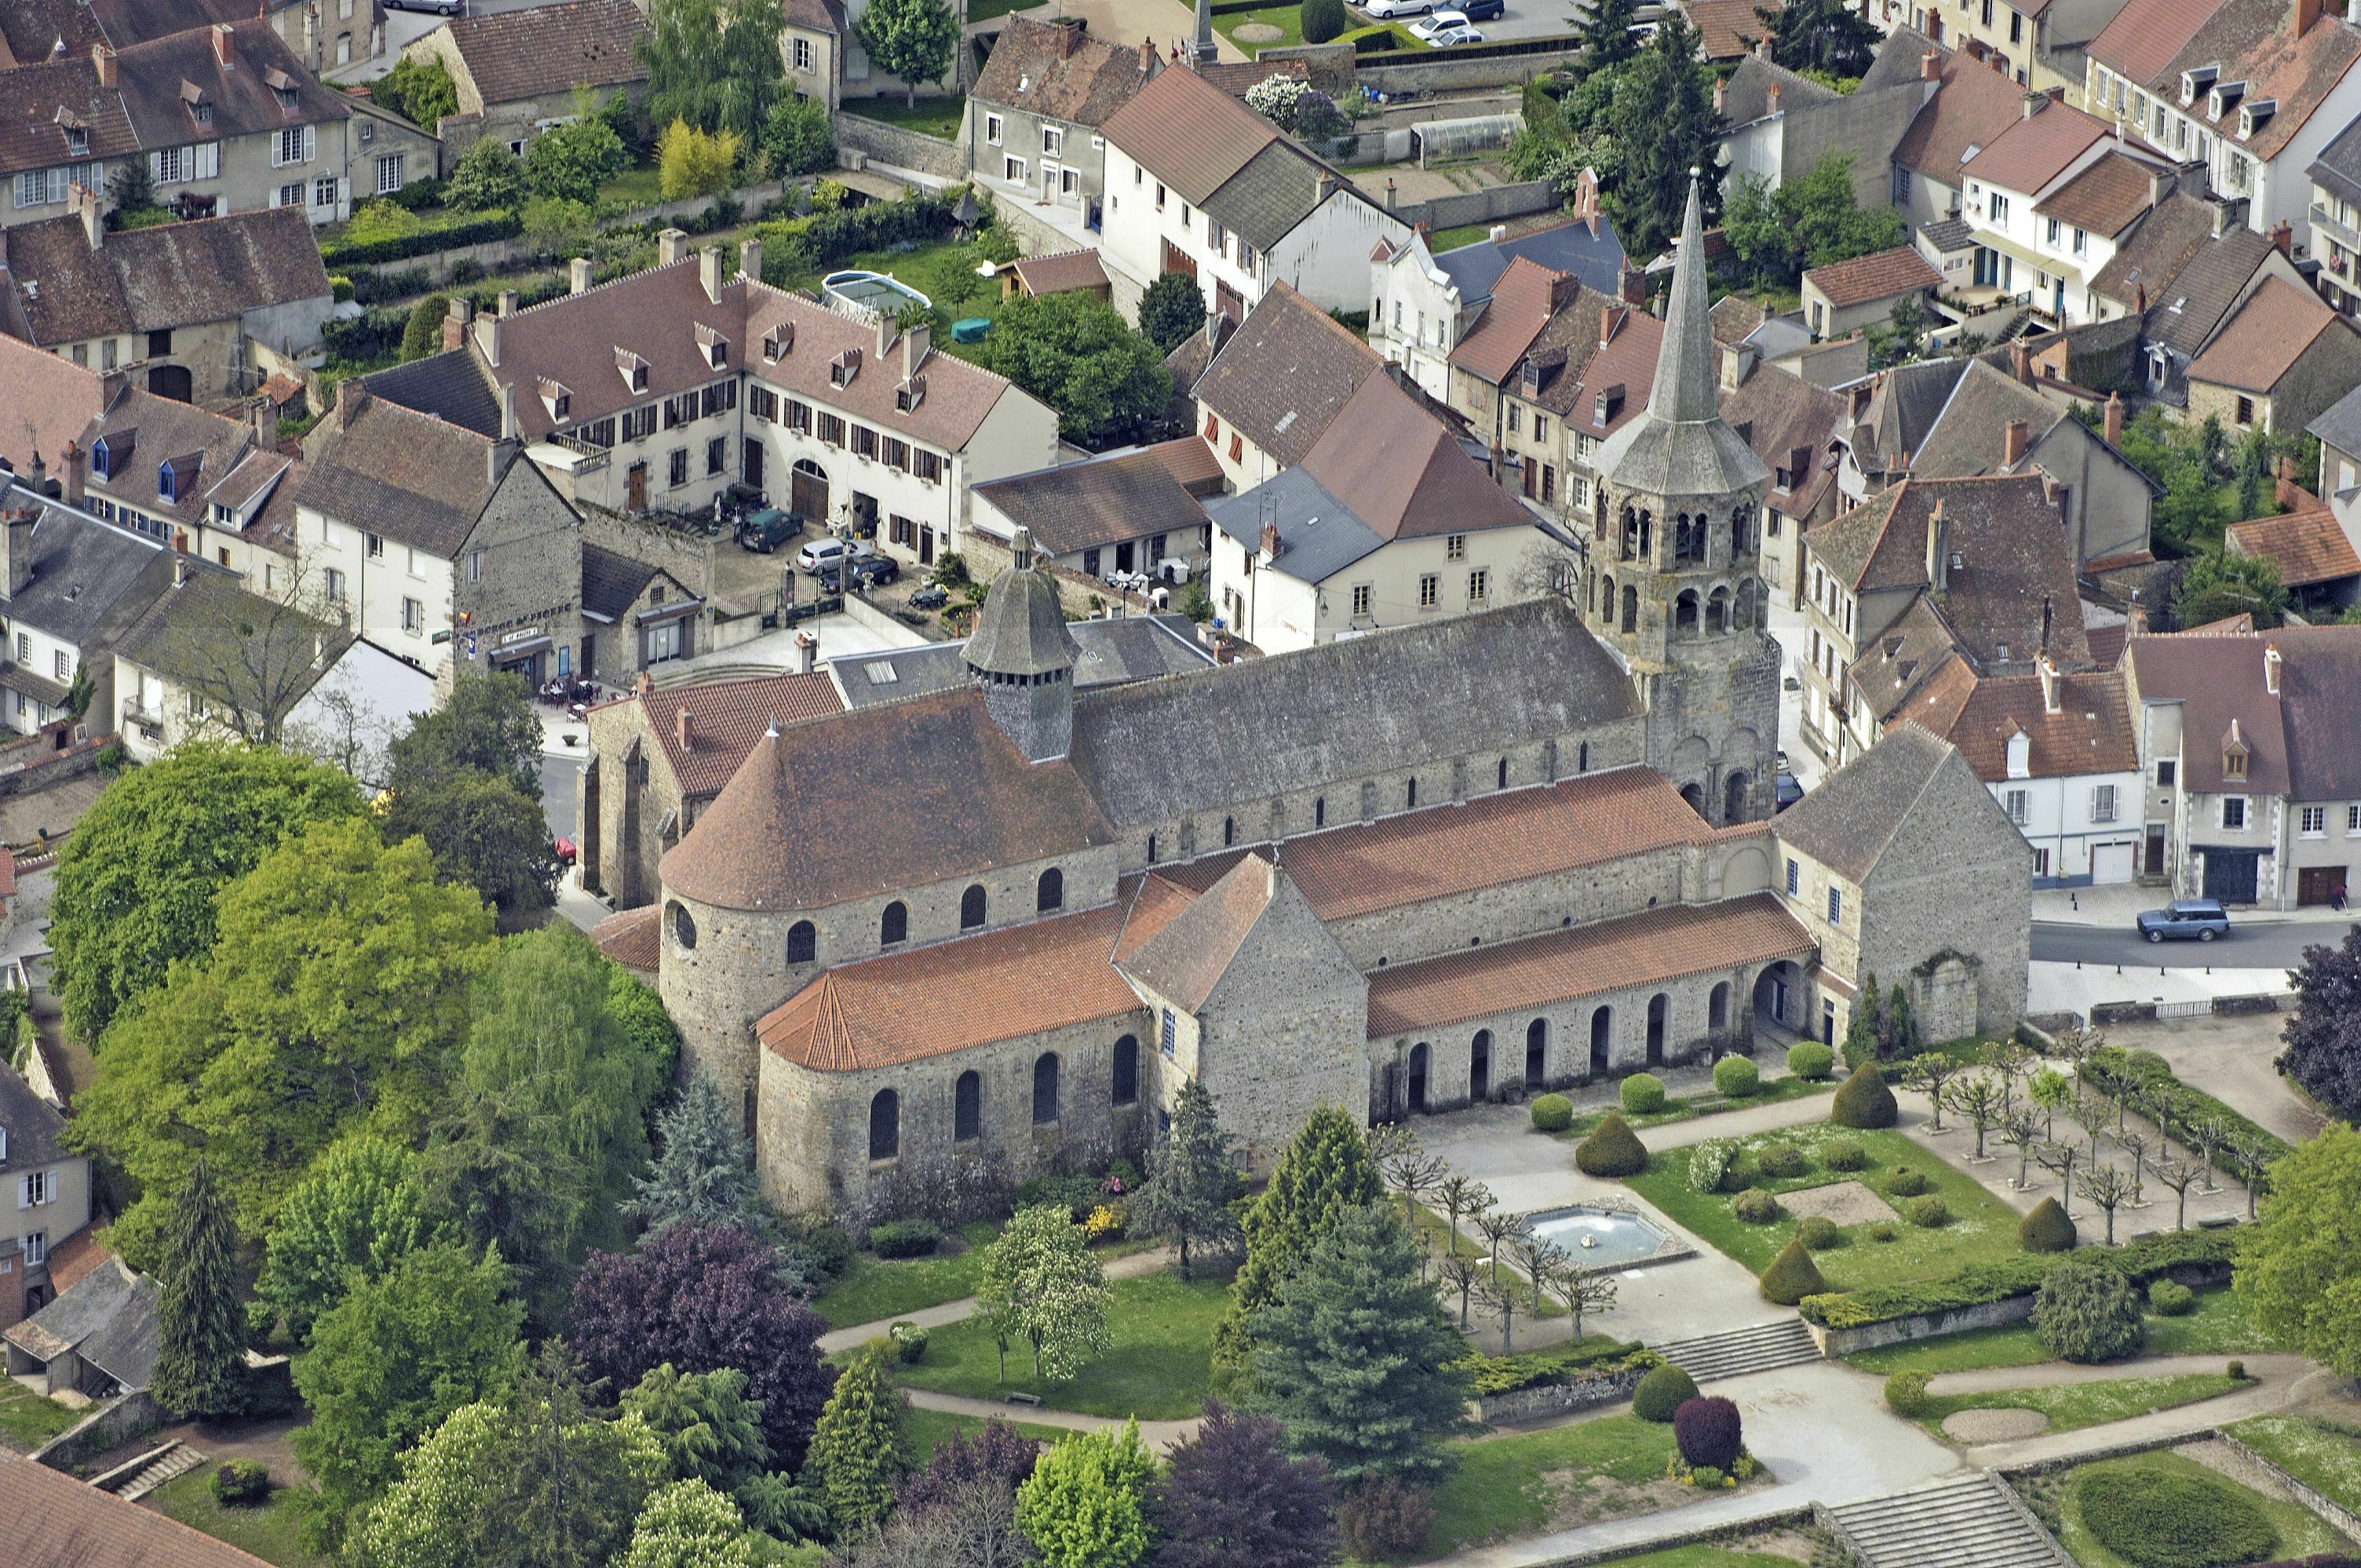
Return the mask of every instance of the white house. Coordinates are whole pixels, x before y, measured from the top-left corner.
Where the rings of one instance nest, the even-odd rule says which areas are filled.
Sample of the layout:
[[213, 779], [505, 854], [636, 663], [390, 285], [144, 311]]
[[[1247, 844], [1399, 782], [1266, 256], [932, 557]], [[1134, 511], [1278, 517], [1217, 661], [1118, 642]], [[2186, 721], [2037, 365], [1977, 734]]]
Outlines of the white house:
[[1976, 249], [1971, 282], [2010, 293], [2028, 293], [2036, 313], [2051, 326], [2064, 327], [2099, 319], [2090, 282], [2113, 257], [2118, 241], [2148, 209], [2176, 189], [2178, 175], [2164, 159], [2115, 139], [2106, 123], [2045, 95], [2027, 96], [2023, 117], [1965, 164], [1962, 215], [1971, 225]]

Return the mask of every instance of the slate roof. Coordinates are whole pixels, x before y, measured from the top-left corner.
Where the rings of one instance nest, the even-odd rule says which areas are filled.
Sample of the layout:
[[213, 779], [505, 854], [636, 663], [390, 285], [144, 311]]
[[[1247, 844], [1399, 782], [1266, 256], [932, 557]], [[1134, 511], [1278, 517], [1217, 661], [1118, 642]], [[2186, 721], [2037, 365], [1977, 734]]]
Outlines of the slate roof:
[[1811, 938], [1772, 894], [1763, 894], [1701, 905], [1675, 905], [1383, 970], [1369, 976], [1367, 1030], [1371, 1039], [1429, 1030], [1510, 1011], [1525, 1011], [1576, 998], [1654, 984], [1692, 974], [1803, 956], [1816, 947]]
[[369, 395], [346, 422], [339, 411], [330, 411], [306, 440], [308, 469], [296, 499], [335, 520], [452, 560], [497, 489], [489, 477], [489, 438], [442, 420], [399, 405], [384, 396]]
[[604, 618], [610, 622], [627, 613], [650, 583], [664, 568], [586, 542], [583, 546], [581, 607], [585, 613]]
[[[111, 1258], [37, 1312], [0, 1332], [10, 1344], [46, 1363], [70, 1351], [130, 1390], [147, 1387], [157, 1352], [157, 1288], [152, 1279], [133, 1271], [117, 1258]], [[18, 1467], [11, 1463], [0, 1474]]]
[[1974, 243], [1974, 227], [1963, 218], [1950, 217], [1920, 224], [1917, 231], [1919, 239], [1936, 250], [1938, 255], [1951, 255], [1971, 249]]
[[1750, 52], [1738, 61], [1726, 80], [1722, 101], [1724, 121], [1730, 126], [1746, 126], [1769, 115], [1769, 92], [1774, 86], [1779, 90], [1781, 110], [1787, 112], [1834, 100], [1840, 96], [1831, 88]]
[[494, 105], [565, 93], [580, 84], [599, 88], [645, 81], [646, 72], [634, 58], [634, 39], [650, 29], [645, 16], [631, 0], [566, 0], [500, 13], [459, 16], [442, 23], [485, 104]]
[[[840, 711], [843, 705], [827, 674], [818, 672], [664, 686], [615, 700], [640, 705], [648, 729], [664, 751], [683, 797], [694, 799], [713, 795], [730, 782], [770, 725], [786, 726]], [[679, 740], [679, 714], [690, 716], [691, 744], [684, 749]]]
[[2361, 120], [2357, 120], [2328, 142], [2306, 171], [2307, 178], [2344, 196], [2348, 201], [2361, 202]]
[[1959, 755], [1952, 745], [1916, 725], [1902, 725], [1885, 734], [1876, 745], [1828, 776], [1800, 801], [1775, 817], [1773, 829], [1779, 839], [1857, 884], [1866, 883], [1939, 773]]
[[16, 1170], [31, 1169], [51, 1164], [65, 1155], [60, 1137], [65, 1121], [60, 1112], [36, 1094], [19, 1074], [0, 1061], [0, 1129], [5, 1130], [9, 1166]]
[[2307, 428], [2307, 433], [2315, 436], [2325, 444], [2347, 455], [2361, 455], [2361, 388], [2356, 388], [2316, 417]]
[[1943, 280], [1934, 268], [1914, 249], [1905, 245], [1805, 271], [1803, 278], [1839, 308], [1881, 301], [1937, 287]]
[[2330, 508], [2318, 503], [2277, 516], [2230, 524], [2226, 532], [2234, 553], [2271, 561], [2282, 584], [2291, 587], [2336, 581], [2361, 575], [2361, 560]]
[[2202, 199], [2176, 190], [2147, 214], [2091, 281], [2092, 290], [2128, 308], [2136, 302], [2136, 291], [2144, 286], [2150, 304], [2156, 303], [2201, 248], [2212, 242], [2216, 210]]
[[1061, 26], [1016, 15], [1008, 17], [970, 95], [980, 102], [1018, 108], [1071, 124], [1099, 127], [1161, 69], [1161, 55], [1150, 48], [1144, 56], [1139, 49], [1090, 38], [1079, 23]]
[[1963, 691], [1955, 698], [1948, 693], [1911, 706], [1896, 717], [1951, 740], [1980, 779], [1988, 784], [2008, 780], [2007, 753], [2010, 737], [2020, 732], [2027, 739], [2027, 774], [2034, 778], [2069, 778], [2091, 774], [2138, 772], [2139, 764], [2122, 674], [2114, 671], [2060, 674], [2057, 678], [2059, 713], [2048, 712], [2038, 674], [1976, 679], [1960, 665]]
[[1387, 540], [1302, 466], [1285, 469], [1242, 494], [1210, 500], [1206, 511], [1224, 534], [1246, 547], [1258, 548], [1266, 515], [1278, 528], [1282, 551], [1272, 568], [1305, 583], [1323, 583], [1385, 546]]
[[[1195, 639], [1194, 625], [1184, 616], [1165, 614], [1071, 622], [1067, 629], [1076, 646], [1072, 682], [1076, 689], [1188, 674], [1211, 665], [1213, 654]], [[914, 646], [837, 657], [827, 662], [847, 707], [862, 707], [968, 687], [973, 679], [958, 643], [930, 642]]]
[[1489, 298], [1503, 269], [1520, 257], [1550, 270], [1572, 274], [1592, 289], [1611, 295], [1619, 290], [1627, 258], [1609, 221], [1602, 215], [1595, 220], [1576, 218], [1501, 241], [1482, 240], [1433, 255], [1433, 263], [1459, 287], [1463, 306], [1471, 306]]
[[2034, 206], [2035, 214], [2107, 237], [2119, 234], [2148, 211], [2158, 175], [2170, 172], [2117, 151], [2108, 151]]
[[1938, 419], [1965, 369], [1966, 360], [1946, 358], [1922, 361], [1894, 367], [1876, 374], [1863, 415], [1848, 433], [1861, 467], [1882, 471], [1886, 459], [1915, 455]]
[[464, 347], [435, 354], [366, 376], [362, 381], [373, 395], [435, 418], [489, 439], [500, 434], [500, 411], [498, 393], [471, 349]]
[[[31, 537], [32, 574], [22, 593], [0, 597], [0, 614], [84, 651], [111, 643], [171, 580], [171, 553], [160, 541], [54, 501], [35, 503], [23, 488], [12, 488], [0, 497], [0, 509], [38, 504], [40, 511]], [[12, 663], [5, 668], [15, 677], [21, 672]]]
[[1963, 183], [1961, 166], [2022, 120], [2023, 91], [2012, 81], [1959, 50], [1947, 53], [1939, 66], [1938, 86], [1896, 144], [1893, 161], [1956, 189]]
[[2281, 686], [2293, 783], [2306, 798], [2334, 800], [2361, 797], [2361, 723], [2357, 723], [2352, 694], [2361, 690], [2361, 627], [2334, 625], [2307, 628], [2283, 628], [2262, 636], [2278, 646], [2284, 656]]
[[356, 639], [348, 629], [287, 609], [246, 590], [235, 574], [194, 561], [185, 582], [166, 587], [116, 641], [114, 651], [130, 663], [178, 680], [218, 683], [238, 671], [241, 683], [258, 680], [259, 687], [291, 697], [310, 688]]
[[2027, 425], [2027, 454], [2051, 429], [2061, 426], [2071, 416], [2034, 389], [1982, 360], [1971, 360], [1959, 378], [1932, 426], [1927, 429], [1910, 462], [1911, 476], [1925, 478], [1964, 477], [2002, 471], [2005, 426], [2015, 421]]
[[[2258, 392], [2268, 392], [2281, 381], [2319, 338], [2339, 322], [2335, 311], [2312, 291], [2274, 276], [2268, 278], [2245, 302], [2188, 368], [2189, 378]], [[2334, 330], [2349, 331], [2350, 327], [2336, 325]]]
[[2147, 338], [2189, 357], [2200, 353], [2259, 269], [2267, 263], [2274, 248], [2267, 238], [2240, 225], [2201, 246], [2165, 290], [2148, 289], [2149, 308], [2142, 322]]
[[1040, 296], [1072, 291], [1110, 288], [1110, 282], [1095, 248], [1087, 247], [1049, 255], [1019, 258], [1013, 266], [1016, 275], [1028, 295]]
[[[976, 485], [972, 494], [994, 506], [1015, 524], [1030, 529], [1038, 546], [1051, 554], [1063, 555], [1153, 535], [1202, 529], [1206, 510], [1178, 477], [1157, 449], [1144, 448]], [[1191, 442], [1200, 452], [1203, 443]]]
[[91, 249], [82, 218], [71, 214], [11, 228], [0, 261], [32, 341], [44, 346], [112, 334], [144, 333], [235, 319], [247, 311], [306, 300], [329, 301], [330, 285], [302, 210], [283, 207], [105, 235], [101, 249]]
[[1275, 284], [1216, 353], [1191, 390], [1201, 407], [1220, 416], [1225, 431], [1237, 431], [1282, 467], [1299, 464], [1355, 392], [1384, 362], [1361, 338], [1283, 282]]
[[154, 1511], [38, 1463], [0, 1463], [0, 1536], [9, 1541], [16, 1568], [150, 1568], [169, 1563], [174, 1568], [269, 1568], [263, 1560]]

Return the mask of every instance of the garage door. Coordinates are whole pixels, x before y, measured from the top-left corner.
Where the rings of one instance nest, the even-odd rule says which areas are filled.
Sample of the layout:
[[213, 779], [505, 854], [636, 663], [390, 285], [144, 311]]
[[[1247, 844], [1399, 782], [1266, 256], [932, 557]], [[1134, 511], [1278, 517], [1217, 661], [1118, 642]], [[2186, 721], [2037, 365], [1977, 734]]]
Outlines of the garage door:
[[2208, 848], [2204, 851], [2202, 895], [2227, 904], [2254, 904], [2257, 896], [2259, 851]]
[[2095, 885], [2128, 883], [2134, 878], [2136, 846], [2132, 841], [2094, 845], [2091, 851], [2091, 875]]

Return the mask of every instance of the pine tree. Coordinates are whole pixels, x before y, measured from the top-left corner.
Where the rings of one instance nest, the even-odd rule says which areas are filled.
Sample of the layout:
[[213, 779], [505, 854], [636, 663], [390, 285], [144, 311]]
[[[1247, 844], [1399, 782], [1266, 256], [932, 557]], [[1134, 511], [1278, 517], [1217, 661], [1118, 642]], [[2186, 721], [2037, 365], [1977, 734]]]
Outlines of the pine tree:
[[656, 1128], [661, 1148], [645, 1177], [634, 1178], [635, 1195], [625, 1206], [626, 1214], [646, 1221], [650, 1236], [683, 1221], [709, 1224], [733, 1224], [762, 1234], [770, 1218], [762, 1204], [741, 1128], [718, 1088], [706, 1074], [694, 1073], [675, 1103], [658, 1114]]
[[1587, 64], [1595, 71], [1619, 64], [1633, 57], [1640, 49], [1639, 38], [1631, 31], [1636, 20], [1639, 0], [1596, 0], [1590, 23], [1581, 29]]
[[601, 1420], [590, 1403], [596, 1386], [586, 1382], [583, 1365], [562, 1339], [552, 1339], [522, 1375], [496, 1419], [495, 1455], [488, 1462], [490, 1482], [478, 1522], [474, 1562], [485, 1568], [605, 1568], [627, 1543], [645, 1499], [668, 1478], [669, 1466], [659, 1442], [637, 1416], [628, 1413], [615, 1420]]
[[1669, 11], [1661, 20], [1656, 39], [1620, 71], [1609, 120], [1623, 153], [1622, 175], [1609, 196], [1612, 217], [1627, 251], [1635, 256], [1654, 255], [1679, 235], [1694, 170], [1703, 173], [1697, 183], [1707, 223], [1714, 222], [1719, 204], [1718, 135], [1721, 119], [1712, 102], [1712, 77], [1697, 57], [1697, 33], [1685, 19]]
[[1234, 1245], [1241, 1231], [1229, 1204], [1238, 1192], [1237, 1139], [1219, 1127], [1213, 1098], [1198, 1079], [1183, 1083], [1174, 1104], [1170, 1126], [1164, 1142], [1151, 1153], [1148, 1182], [1131, 1204], [1132, 1222], [1147, 1234], [1170, 1240], [1177, 1248], [1180, 1279], [1190, 1279], [1191, 1246]]
[[1925, 1044], [1906, 992], [1902, 982], [1895, 982], [1889, 990], [1882, 1019], [1882, 1055], [1886, 1059], [1906, 1059], [1922, 1053]]
[[1873, 62], [1881, 36], [1864, 9], [1856, 11], [1846, 0], [1794, 0], [1778, 9], [1758, 7], [1755, 16], [1772, 43], [1772, 58], [1778, 65], [1797, 71], [1819, 71], [1844, 78], [1861, 78]]
[[1853, 1067], [1880, 1058], [1883, 1042], [1883, 995], [1873, 971], [1867, 975], [1858, 1001], [1851, 1013], [1843, 1044], [1843, 1056], [1848, 1066]]
[[1214, 1332], [1213, 1353], [1217, 1364], [1241, 1369], [1253, 1359], [1250, 1323], [1254, 1314], [1278, 1299], [1281, 1287], [1344, 1212], [1382, 1201], [1383, 1186], [1359, 1124], [1341, 1108], [1331, 1106], [1314, 1112], [1277, 1161], [1268, 1187], [1247, 1211], [1243, 1227], [1246, 1255], [1234, 1288], [1231, 1307]]
[[825, 1496], [833, 1525], [839, 1536], [849, 1536], [884, 1517], [894, 1505], [897, 1480], [906, 1468], [906, 1398], [889, 1380], [883, 1348], [873, 1345], [864, 1348], [841, 1376], [819, 1419], [805, 1463]]
[[232, 1221], [202, 1157], [176, 1198], [167, 1228], [158, 1305], [158, 1352], [151, 1376], [151, 1394], [166, 1409], [180, 1414], [218, 1417], [236, 1413], [244, 1404], [243, 1354], [246, 1344], [245, 1315], [237, 1295]]

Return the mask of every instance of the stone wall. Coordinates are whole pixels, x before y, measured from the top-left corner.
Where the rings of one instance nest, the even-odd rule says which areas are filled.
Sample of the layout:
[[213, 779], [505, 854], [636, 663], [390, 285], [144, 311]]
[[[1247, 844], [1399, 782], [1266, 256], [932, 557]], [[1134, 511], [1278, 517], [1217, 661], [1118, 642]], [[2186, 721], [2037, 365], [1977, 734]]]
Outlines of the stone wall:
[[[0, 798], [36, 792], [96, 771], [99, 754], [112, 737], [65, 718], [0, 747]], [[100, 706], [94, 697], [93, 711]]]
[[162, 1425], [163, 1414], [153, 1397], [145, 1389], [126, 1392], [96, 1407], [82, 1420], [33, 1453], [30, 1459], [68, 1474], [136, 1436]]
[[2274, 1477], [2295, 1499], [2329, 1522], [2353, 1541], [2361, 1541], [2361, 1516], [2282, 1468], [2226, 1431], [2216, 1429], [2212, 1437], [2224, 1443]]
[[1058, 254], [1078, 248], [1074, 236], [1037, 216], [1027, 204], [1004, 189], [979, 184], [974, 188], [990, 201], [996, 225], [1005, 228], [1016, 238], [1020, 255], [1026, 257]]
[[1549, 181], [1532, 181], [1497, 186], [1433, 199], [1425, 202], [1393, 204], [1387, 209], [1398, 219], [1412, 225], [1425, 224], [1432, 233], [1462, 225], [1497, 223], [1531, 214], [1555, 211], [1562, 203], [1555, 189]]
[[1363, 970], [1441, 956], [1476, 945], [1513, 940], [1569, 924], [1581, 925], [1684, 902], [1684, 872], [1689, 851], [1678, 845], [1566, 872], [1488, 887], [1334, 923], [1331, 930]]
[[[716, 549], [737, 547], [726, 540], [708, 537], [700, 532], [663, 526], [598, 507], [579, 506], [584, 542], [664, 569], [692, 592], [703, 596], [710, 593], [715, 580], [714, 563]], [[790, 557], [778, 556], [783, 566]]]
[[454, 574], [453, 610], [465, 628], [456, 634], [449, 667], [455, 673], [464, 664], [474, 674], [492, 671], [504, 641], [512, 643], [545, 634], [555, 646], [544, 661], [546, 669], [554, 670], [558, 648], [578, 655], [581, 630], [579, 607], [582, 531], [577, 514], [554, 489], [533, 463], [519, 458], [511, 463], [467, 538]]
[[1478, 1420], [1488, 1425], [1550, 1419], [1569, 1413], [1628, 1401], [1649, 1368], [1635, 1367], [1608, 1374], [1537, 1386], [1495, 1396], [1480, 1397], [1474, 1401]]
[[1824, 1355], [1832, 1359], [1883, 1346], [1987, 1328], [2007, 1326], [2031, 1320], [2036, 1297], [2029, 1293], [1980, 1305], [1923, 1314], [1853, 1328], [1831, 1329], [1806, 1321], [1806, 1326], [1819, 1344]]
[[1552, 71], [1578, 63], [1583, 53], [1577, 42], [1570, 41], [1566, 49], [1506, 56], [1450, 59], [1458, 51], [1441, 51], [1446, 58], [1418, 58], [1417, 51], [1397, 51], [1410, 57], [1397, 63], [1359, 63], [1356, 71], [1359, 84], [1391, 95], [1521, 83]]
[[846, 112], [833, 115], [833, 129], [840, 163], [847, 168], [860, 169], [864, 161], [874, 161], [953, 182], [966, 179], [966, 159], [957, 143]]

